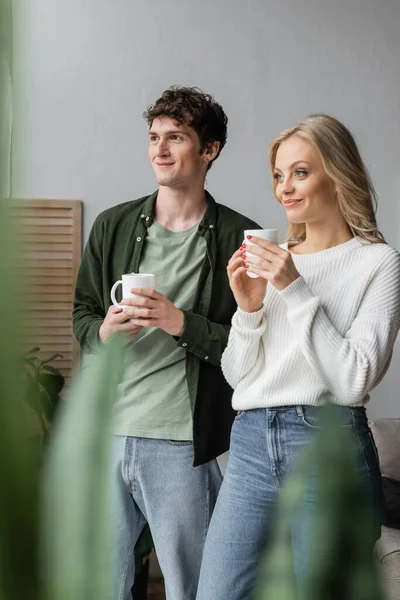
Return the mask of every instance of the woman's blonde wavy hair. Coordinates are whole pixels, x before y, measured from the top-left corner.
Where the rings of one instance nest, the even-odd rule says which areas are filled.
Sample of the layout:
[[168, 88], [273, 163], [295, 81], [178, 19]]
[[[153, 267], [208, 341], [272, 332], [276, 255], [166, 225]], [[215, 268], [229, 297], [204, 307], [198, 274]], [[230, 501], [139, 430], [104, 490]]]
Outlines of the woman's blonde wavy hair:
[[[334, 182], [338, 201], [341, 212], [352, 234], [372, 243], [381, 243], [385, 241], [377, 226], [376, 217], [376, 210], [377, 202], [376, 193], [367, 170], [361, 157], [353, 136], [345, 126], [332, 117], [322, 114], [312, 114], [297, 125], [278, 134], [272, 141], [269, 148], [269, 159], [272, 176], [274, 172], [277, 151], [282, 142], [295, 135], [304, 139], [313, 144], [319, 152], [326, 173]], [[289, 228], [285, 240], [305, 241], [306, 229], [305, 223], [289, 223]], [[274, 192], [276, 196], [276, 183], [273, 177]]]

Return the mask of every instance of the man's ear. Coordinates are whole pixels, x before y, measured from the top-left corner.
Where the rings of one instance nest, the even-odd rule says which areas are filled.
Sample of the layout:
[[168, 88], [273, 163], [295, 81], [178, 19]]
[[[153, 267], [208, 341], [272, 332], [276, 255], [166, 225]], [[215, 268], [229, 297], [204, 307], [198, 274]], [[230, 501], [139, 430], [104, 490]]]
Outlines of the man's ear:
[[213, 141], [215, 142], [210, 142], [204, 149], [203, 153], [203, 157], [206, 162], [209, 163], [215, 159], [218, 154], [220, 147], [220, 142], [218, 141]]

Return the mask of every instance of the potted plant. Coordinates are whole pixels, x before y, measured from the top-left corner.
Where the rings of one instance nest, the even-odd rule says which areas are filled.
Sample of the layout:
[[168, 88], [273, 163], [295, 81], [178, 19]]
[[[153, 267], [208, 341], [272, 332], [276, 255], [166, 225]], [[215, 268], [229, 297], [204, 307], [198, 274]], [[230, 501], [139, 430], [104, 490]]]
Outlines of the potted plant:
[[60, 371], [50, 364], [58, 358], [62, 358], [62, 355], [57, 353], [44, 360], [39, 358], [40, 347], [34, 347], [27, 352], [21, 359], [21, 366], [20, 375], [23, 385], [23, 396], [26, 412], [26, 416], [29, 424], [28, 429], [40, 445], [45, 442], [56, 412], [57, 406], [60, 399], [60, 395], [65, 383], [64, 377]]

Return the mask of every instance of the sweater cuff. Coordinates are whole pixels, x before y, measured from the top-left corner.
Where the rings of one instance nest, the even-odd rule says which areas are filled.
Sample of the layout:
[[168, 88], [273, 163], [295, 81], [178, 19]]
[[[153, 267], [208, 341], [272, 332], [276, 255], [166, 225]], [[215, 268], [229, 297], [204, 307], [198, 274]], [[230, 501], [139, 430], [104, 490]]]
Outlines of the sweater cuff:
[[297, 308], [301, 305], [315, 298], [314, 294], [312, 292], [307, 285], [303, 277], [300, 276], [288, 286], [284, 289], [278, 292], [279, 296], [285, 301], [289, 309], [293, 308]]
[[257, 329], [261, 325], [264, 314], [264, 304], [258, 311], [249, 313], [242, 310], [238, 307], [232, 319], [232, 327], [239, 329], [248, 329], [253, 330]]

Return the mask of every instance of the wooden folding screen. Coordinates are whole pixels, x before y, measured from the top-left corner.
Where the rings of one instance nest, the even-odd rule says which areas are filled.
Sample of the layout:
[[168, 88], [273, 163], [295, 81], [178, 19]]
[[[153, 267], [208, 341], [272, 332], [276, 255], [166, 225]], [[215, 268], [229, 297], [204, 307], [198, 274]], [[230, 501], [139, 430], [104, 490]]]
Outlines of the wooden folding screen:
[[41, 346], [40, 356], [46, 358], [55, 353], [63, 354], [63, 359], [57, 359], [54, 364], [68, 380], [79, 359], [79, 346], [72, 333], [72, 306], [74, 285], [81, 258], [82, 246], [82, 203], [78, 201], [48, 200], [25, 200], [14, 203], [13, 213], [17, 220], [18, 236], [21, 240], [22, 258], [21, 271], [23, 275], [29, 302], [27, 306], [28, 328], [24, 335], [24, 346], [28, 349], [35, 346]]

